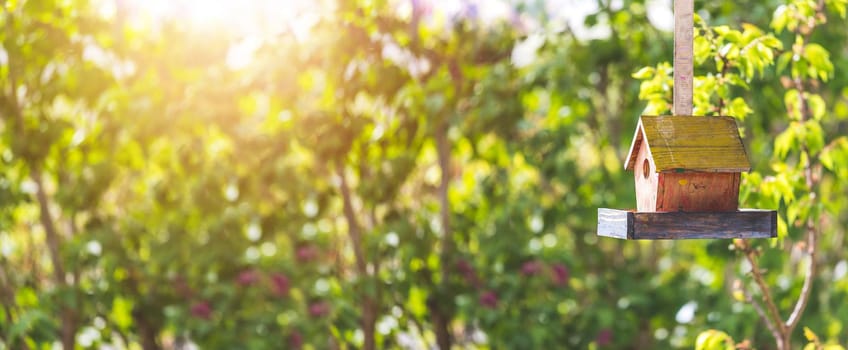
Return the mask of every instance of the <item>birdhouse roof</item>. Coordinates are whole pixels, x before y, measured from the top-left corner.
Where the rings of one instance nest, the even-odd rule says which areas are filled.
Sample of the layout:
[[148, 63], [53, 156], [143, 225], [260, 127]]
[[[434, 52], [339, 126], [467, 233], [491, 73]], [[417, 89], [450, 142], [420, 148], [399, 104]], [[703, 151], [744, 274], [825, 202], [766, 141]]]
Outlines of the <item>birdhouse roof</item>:
[[631, 171], [634, 167], [639, 149], [643, 142], [647, 145], [649, 154], [653, 159], [657, 172], [688, 170], [710, 172], [741, 172], [750, 170], [750, 164], [739, 134], [739, 131], [734, 118], [718, 116], [707, 117], [693, 116], [642, 116], [638, 124], [624, 168]]

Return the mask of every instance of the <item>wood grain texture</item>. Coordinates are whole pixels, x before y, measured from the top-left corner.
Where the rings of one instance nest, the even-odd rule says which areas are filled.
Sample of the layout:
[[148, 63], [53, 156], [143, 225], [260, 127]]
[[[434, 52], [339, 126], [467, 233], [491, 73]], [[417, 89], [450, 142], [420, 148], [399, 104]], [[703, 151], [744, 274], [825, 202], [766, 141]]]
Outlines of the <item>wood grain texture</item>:
[[771, 238], [776, 237], [777, 227], [777, 212], [773, 210], [747, 209], [728, 212], [637, 212], [613, 209], [602, 208], [598, 210], [598, 236], [626, 239], [657, 240], [662, 239], [721, 239], [744, 238]]
[[750, 170], [750, 163], [741, 140], [735, 120], [729, 117], [667, 116], [642, 116], [640, 125], [644, 134], [642, 142], [646, 143], [658, 172], [668, 172], [686, 170], [709, 172], [741, 172]]
[[740, 173], [717, 173], [695, 172], [685, 172], [681, 173], [659, 173], [656, 189], [656, 203], [655, 210], [644, 210], [639, 206], [639, 212], [650, 211], [685, 211], [689, 212], [708, 211], [719, 211], [723, 212], [734, 211], [738, 208], [738, 201], [740, 178]]
[[673, 91], [673, 113], [677, 115], [691, 115], [693, 108], [693, 72], [694, 68], [693, 51], [694, 21], [694, 0], [673, 0], [674, 32]]

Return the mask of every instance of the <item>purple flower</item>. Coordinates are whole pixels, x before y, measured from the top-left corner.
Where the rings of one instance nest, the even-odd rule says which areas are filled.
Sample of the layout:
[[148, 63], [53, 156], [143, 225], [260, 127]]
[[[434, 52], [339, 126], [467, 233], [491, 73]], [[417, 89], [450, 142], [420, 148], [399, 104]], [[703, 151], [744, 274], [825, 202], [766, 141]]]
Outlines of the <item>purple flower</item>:
[[287, 296], [289, 292], [290, 286], [290, 282], [287, 276], [281, 273], [275, 273], [271, 275], [272, 291], [276, 296], [281, 297]]
[[304, 245], [297, 248], [296, 253], [297, 259], [302, 262], [307, 262], [312, 260], [318, 257], [319, 253], [318, 249], [312, 246], [308, 245]]
[[569, 279], [570, 274], [569, 270], [565, 265], [561, 263], [557, 263], [552, 266], [552, 279], [554, 284], [558, 286], [563, 286], [567, 284]]
[[480, 295], [479, 300], [479, 304], [487, 308], [495, 308], [497, 305], [499, 300], [497, 294], [492, 291], [485, 291]]
[[319, 301], [313, 303], [309, 305], [308, 310], [309, 314], [313, 317], [320, 317], [324, 316], [328, 314], [330, 310], [330, 304], [325, 301]]
[[211, 305], [206, 301], [201, 301], [191, 306], [190, 312], [192, 316], [203, 319], [208, 320], [211, 318], [212, 310]]
[[602, 347], [605, 346], [610, 345], [612, 342], [612, 332], [609, 328], [605, 328], [600, 331], [596, 337], [596, 341], [597, 345]]
[[467, 283], [474, 286], [479, 286], [479, 281], [476, 274], [475, 270], [469, 262], [465, 260], [459, 260], [456, 265], [457, 270], [461, 273], [466, 282]]
[[296, 349], [300, 349], [302, 346], [303, 342], [303, 338], [302, 334], [298, 331], [293, 331], [290, 335], [288, 340], [291, 347], [291, 348]]
[[260, 277], [258, 272], [251, 269], [242, 271], [237, 278], [237, 283], [242, 286], [247, 286], [256, 283]]
[[538, 274], [544, 267], [543, 263], [537, 260], [531, 260], [533, 261], [528, 261], [523, 264], [521, 268], [521, 273], [526, 276], [530, 276]]

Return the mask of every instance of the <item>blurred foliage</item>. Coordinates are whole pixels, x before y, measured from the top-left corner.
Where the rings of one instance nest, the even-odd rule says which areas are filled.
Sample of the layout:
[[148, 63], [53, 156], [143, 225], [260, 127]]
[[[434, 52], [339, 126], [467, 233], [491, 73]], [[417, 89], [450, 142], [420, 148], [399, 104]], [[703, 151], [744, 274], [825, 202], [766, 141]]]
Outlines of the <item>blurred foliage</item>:
[[[521, 2], [502, 20], [483, 20], [479, 2], [463, 2], [457, 16], [440, 16], [430, 1], [324, 1], [305, 37], [292, 29], [255, 39], [223, 26], [199, 27], [175, 17], [142, 22], [119, 0], [112, 15], [103, 15], [105, 1], [67, 0], [2, 0], [0, 70], [0, 349], [101, 348], [184, 349], [189, 344], [214, 349], [432, 348], [447, 341], [457, 348], [622, 348], [627, 349], [773, 347], [772, 335], [744, 298], [734, 297], [734, 279], [749, 285], [751, 265], [734, 251], [730, 241], [626, 242], [596, 238], [597, 207], [628, 208], [635, 202], [632, 175], [621, 169], [638, 115], [667, 113], [671, 91], [671, 34], [652, 26], [646, 1], [603, 2], [583, 20], [583, 27], [608, 30], [608, 35], [590, 39], [551, 17], [547, 1]], [[745, 176], [740, 200], [747, 206], [780, 209], [780, 238], [753, 242], [779, 309], [790, 310], [803, 281], [802, 239], [807, 221], [819, 227], [818, 269], [811, 299], [791, 343], [821, 348], [848, 342], [848, 261], [845, 248], [848, 199], [848, 79], [838, 72], [848, 69], [844, 1], [826, 1], [826, 15], [816, 16], [816, 1], [697, 2], [695, 114], [737, 116], [755, 170]], [[228, 64], [233, 52], [251, 46], [249, 65]]]

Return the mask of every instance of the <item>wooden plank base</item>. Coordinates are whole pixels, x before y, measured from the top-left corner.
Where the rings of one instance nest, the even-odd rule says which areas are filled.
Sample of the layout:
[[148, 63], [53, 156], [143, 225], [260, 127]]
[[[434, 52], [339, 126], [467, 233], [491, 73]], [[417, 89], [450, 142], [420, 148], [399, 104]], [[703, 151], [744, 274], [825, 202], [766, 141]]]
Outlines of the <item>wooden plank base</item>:
[[776, 237], [777, 225], [777, 212], [773, 210], [749, 209], [741, 209], [737, 211], [723, 212], [638, 212], [625, 210], [598, 208], [598, 236], [634, 240], [638, 239], [647, 240], [674, 239], [721, 239], [744, 238], [771, 238]]

